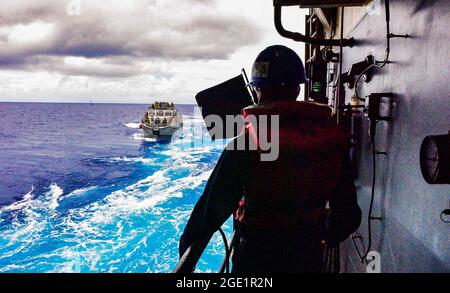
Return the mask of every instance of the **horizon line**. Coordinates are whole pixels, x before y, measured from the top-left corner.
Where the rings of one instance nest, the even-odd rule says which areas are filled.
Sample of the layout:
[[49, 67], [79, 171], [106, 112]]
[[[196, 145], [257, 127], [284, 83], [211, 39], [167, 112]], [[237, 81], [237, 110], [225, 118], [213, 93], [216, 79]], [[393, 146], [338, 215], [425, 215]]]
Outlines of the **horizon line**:
[[[49, 104], [116, 104], [137, 105], [144, 105], [153, 104], [151, 103], [141, 103], [137, 102], [133, 103], [119, 102], [66, 102], [62, 101], [58, 102], [42, 101], [0, 101], [0, 103], [22, 103]], [[194, 103], [173, 103], [176, 105], [197, 105]]]

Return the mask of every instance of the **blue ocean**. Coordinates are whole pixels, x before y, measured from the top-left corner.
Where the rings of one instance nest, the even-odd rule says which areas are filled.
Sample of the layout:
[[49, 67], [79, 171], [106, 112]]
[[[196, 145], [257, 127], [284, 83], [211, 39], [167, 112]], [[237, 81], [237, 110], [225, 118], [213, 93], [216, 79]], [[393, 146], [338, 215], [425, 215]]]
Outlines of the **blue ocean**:
[[[169, 141], [161, 141], [145, 138], [137, 125], [149, 105], [99, 104], [6, 103], [0, 103], [0, 272], [171, 272], [178, 260], [178, 241], [192, 209], [202, 192], [207, 180], [225, 145], [225, 141], [211, 141], [206, 131], [200, 114], [194, 105], [178, 105], [177, 110], [183, 114], [184, 126], [182, 132]], [[218, 269], [224, 254], [223, 244], [219, 235], [215, 235], [198, 264], [197, 270], [203, 272], [213, 272]], [[225, 231], [229, 237], [231, 233], [231, 221], [225, 223]]]

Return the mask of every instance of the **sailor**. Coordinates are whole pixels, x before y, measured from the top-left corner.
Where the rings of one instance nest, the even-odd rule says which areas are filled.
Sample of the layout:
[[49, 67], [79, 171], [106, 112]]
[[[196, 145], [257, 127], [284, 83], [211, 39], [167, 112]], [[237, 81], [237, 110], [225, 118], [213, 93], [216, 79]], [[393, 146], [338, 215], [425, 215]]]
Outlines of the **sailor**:
[[143, 119], [140, 121], [144, 124], [148, 124], [150, 121], [149, 117], [149, 113], [147, 111], [144, 115]]
[[[252, 70], [252, 85], [257, 92], [258, 105], [243, 109], [243, 116], [254, 115], [279, 115], [280, 127], [269, 132], [279, 131], [279, 157], [274, 161], [261, 161], [260, 150], [224, 150], [195, 207], [180, 239], [179, 252], [181, 257], [191, 244], [213, 234], [234, 212], [234, 221], [239, 239], [234, 247], [232, 273], [306, 272], [322, 272], [323, 244], [333, 248], [344, 240], [360, 226], [361, 211], [358, 205], [349, 156], [349, 140], [347, 134], [334, 123], [328, 106], [307, 102], [296, 101], [300, 91], [300, 85], [306, 81], [303, 63], [294, 51], [284, 46], [277, 45], [266, 48], [257, 57]], [[250, 123], [243, 134], [258, 144], [258, 126]]]

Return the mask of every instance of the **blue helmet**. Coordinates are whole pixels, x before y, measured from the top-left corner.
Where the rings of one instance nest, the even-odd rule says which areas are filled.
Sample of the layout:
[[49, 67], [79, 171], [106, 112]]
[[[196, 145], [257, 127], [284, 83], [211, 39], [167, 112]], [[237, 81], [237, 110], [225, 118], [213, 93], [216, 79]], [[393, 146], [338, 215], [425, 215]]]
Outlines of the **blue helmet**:
[[272, 86], [297, 85], [307, 82], [304, 66], [302, 61], [295, 51], [285, 46], [279, 45], [275, 45], [265, 48], [257, 57], [253, 65], [252, 72], [251, 84], [255, 86], [259, 86], [263, 87]]

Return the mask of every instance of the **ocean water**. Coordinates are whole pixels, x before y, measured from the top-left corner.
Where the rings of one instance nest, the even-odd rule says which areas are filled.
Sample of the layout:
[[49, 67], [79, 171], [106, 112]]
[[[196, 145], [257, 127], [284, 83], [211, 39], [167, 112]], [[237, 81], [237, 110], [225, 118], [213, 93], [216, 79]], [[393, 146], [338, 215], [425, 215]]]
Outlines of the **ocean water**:
[[[0, 103], [0, 272], [170, 272], [178, 261], [178, 241], [192, 209], [202, 192], [209, 176], [226, 143], [220, 140], [212, 142], [206, 132], [200, 115], [193, 105], [178, 105], [178, 109], [183, 115], [185, 125], [181, 133], [176, 135], [172, 141], [160, 141], [144, 138], [138, 125], [147, 105], [90, 104]], [[215, 235], [198, 264], [197, 270], [202, 272], [217, 271], [224, 254], [223, 244], [219, 235]], [[227, 236], [231, 235], [231, 221], [224, 225]]]

